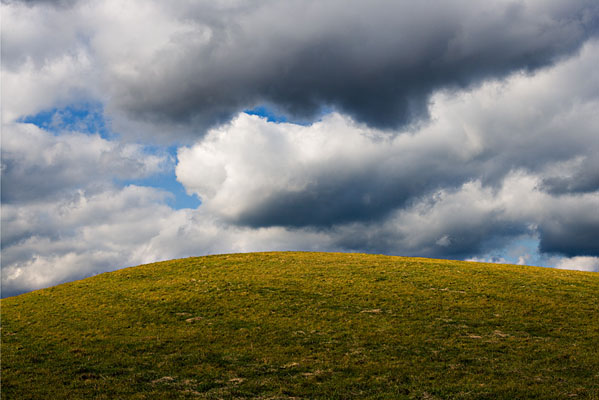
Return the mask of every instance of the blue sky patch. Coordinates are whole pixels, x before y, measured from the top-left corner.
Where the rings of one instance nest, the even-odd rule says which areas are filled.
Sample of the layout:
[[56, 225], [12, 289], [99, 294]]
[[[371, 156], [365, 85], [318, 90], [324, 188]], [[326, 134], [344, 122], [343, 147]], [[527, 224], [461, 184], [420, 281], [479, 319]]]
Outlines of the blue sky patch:
[[[166, 171], [162, 173], [152, 175], [141, 179], [121, 180], [117, 180], [116, 183], [123, 186], [132, 185], [151, 187], [172, 193], [172, 197], [166, 199], [166, 204], [170, 207], [177, 210], [189, 208], [194, 209], [200, 206], [201, 202], [197, 195], [188, 195], [183, 185], [177, 181], [174, 167], [176, 163], [172, 163], [171, 167]], [[176, 161], [177, 146], [171, 146], [166, 149], [153, 146], [147, 146], [144, 150], [150, 154], [164, 154], [165, 149], [172, 159]]]
[[249, 115], [254, 115], [266, 118], [268, 122], [280, 123], [284, 123], [289, 122], [288, 118], [282, 114], [278, 114], [271, 108], [262, 105], [252, 109], [244, 110], [244, 114], [245, 113]]
[[[99, 134], [103, 139], [110, 140], [116, 137], [111, 131], [109, 122], [105, 119], [103, 105], [99, 103], [85, 103], [61, 108], [54, 108], [21, 118], [17, 122], [33, 124], [54, 135], [59, 135], [64, 132], [76, 132], [84, 134]], [[134, 185], [152, 187], [170, 192], [173, 196], [165, 201], [172, 209], [196, 208], [202, 203], [196, 195], [188, 195], [181, 183], [176, 180], [174, 166], [167, 171], [140, 179], [124, 180], [118, 180], [114, 182], [120, 186]], [[143, 149], [149, 154], [157, 154], [164, 153], [165, 149], [153, 146], [147, 146]], [[165, 150], [176, 160], [176, 147], [172, 146]]]
[[247, 109], [243, 111], [245, 113], [249, 115], [254, 115], [266, 118], [268, 122], [279, 123], [294, 123], [292, 124], [307, 126], [312, 124], [313, 122], [334, 111], [332, 107], [321, 107], [320, 111], [317, 117], [313, 120], [296, 120], [290, 119], [285, 115], [277, 111], [274, 107], [270, 107], [265, 105], [261, 105], [251, 109]]
[[98, 134], [103, 138], [107, 139], [113, 136], [109, 128], [109, 124], [104, 116], [104, 110], [102, 104], [98, 103], [82, 103], [84, 104], [71, 105], [61, 108], [54, 108], [31, 115], [20, 118], [18, 122], [33, 124], [55, 135], [65, 131], [71, 131], [89, 134]]
[[172, 170], [167, 172], [140, 179], [116, 181], [121, 186], [134, 185], [157, 188], [171, 193], [173, 196], [166, 199], [166, 204], [173, 209], [177, 210], [189, 208], [194, 209], [201, 205], [200, 199], [195, 195], [188, 195], [185, 190], [182, 184], [176, 180], [174, 170]]

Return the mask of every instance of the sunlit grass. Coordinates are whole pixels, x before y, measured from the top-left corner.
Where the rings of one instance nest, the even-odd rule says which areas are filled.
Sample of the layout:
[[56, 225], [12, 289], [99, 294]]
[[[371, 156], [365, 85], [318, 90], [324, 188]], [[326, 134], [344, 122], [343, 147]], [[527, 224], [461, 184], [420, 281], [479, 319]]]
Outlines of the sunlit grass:
[[599, 398], [599, 274], [543, 268], [354, 254], [284, 252], [227, 255], [182, 259], [130, 268], [2, 300], [2, 399], [119, 398], [189, 398], [338, 399], [457, 398], [462, 399]]

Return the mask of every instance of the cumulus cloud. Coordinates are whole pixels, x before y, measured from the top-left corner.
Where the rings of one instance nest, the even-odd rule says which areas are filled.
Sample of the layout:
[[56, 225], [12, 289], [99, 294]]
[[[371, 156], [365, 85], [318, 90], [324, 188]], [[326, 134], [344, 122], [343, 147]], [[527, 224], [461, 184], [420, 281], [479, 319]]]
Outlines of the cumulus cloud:
[[190, 256], [231, 252], [300, 249], [324, 250], [333, 248], [327, 235], [312, 232], [292, 231], [280, 228], [248, 229], [228, 225], [201, 211], [188, 209], [173, 210], [163, 202], [168, 193], [157, 189], [130, 185], [121, 189], [114, 188], [93, 194], [80, 191], [62, 199], [24, 205], [2, 205], [3, 246], [2, 251], [2, 295], [7, 296], [137, 264]]
[[599, 211], [599, 194], [595, 191], [593, 194], [569, 199], [568, 204], [558, 204], [552, 212], [546, 212], [545, 218], [539, 222], [540, 248], [542, 252], [563, 254], [572, 257], [580, 255], [588, 255], [595, 256], [599, 255]]
[[593, 192], [599, 190], [599, 154], [595, 153], [584, 157], [577, 158], [567, 162], [556, 164], [552, 171], [543, 180], [543, 188], [548, 191], [554, 194], [573, 193], [577, 192], [582, 193]]
[[[203, 134], [205, 128], [228, 121], [236, 112], [262, 104], [269, 104], [295, 119], [310, 119], [324, 107], [332, 107], [356, 120], [378, 128], [398, 128], [427, 116], [430, 96], [440, 88], [468, 88], [488, 78], [504, 77], [517, 70], [533, 71], [570, 55], [598, 31], [599, 6], [593, 1], [516, 2], [502, 1], [491, 4], [462, 0], [454, 0], [431, 6], [413, 2], [307, 1], [216, 2], [212, 1], [167, 3], [142, 1], [115, 1], [63, 3], [63, 7], [31, 6], [32, 2], [3, 4], [9, 25], [3, 31], [3, 63], [8, 73], [27, 64], [32, 78], [39, 81], [43, 97], [63, 97], [87, 90], [105, 99], [116, 126], [126, 134], [150, 135]], [[71, 70], [71, 87], [61, 88], [52, 84], [56, 77]], [[43, 106], [44, 101], [23, 101], [19, 110]], [[21, 90], [21, 98], [34, 100], [33, 90]], [[5, 89], [10, 95], [19, 94], [17, 83]]]
[[281, 228], [248, 229], [229, 225], [203, 210], [174, 210], [165, 203], [172, 194], [164, 190], [136, 185], [122, 186], [117, 182], [151, 176], [174, 167], [169, 156], [156, 151], [148, 152], [144, 146], [105, 139], [96, 134], [65, 132], [55, 134], [28, 123], [4, 124], [2, 140], [2, 197], [1, 220], [2, 256], [2, 296], [8, 296], [140, 263], [203, 254], [297, 248], [320, 250], [333, 248], [329, 239], [322, 234], [311, 232], [295, 232]]
[[172, 161], [166, 154], [152, 154], [145, 151], [143, 145], [123, 144], [102, 138], [98, 135], [89, 135], [75, 132], [71, 132], [56, 136], [31, 124], [12, 123], [4, 125], [2, 135], [2, 192], [2, 203], [25, 203], [33, 201], [40, 202], [76, 189], [96, 190], [111, 184], [114, 179], [131, 179], [149, 176], [167, 169]]
[[76, 17], [75, 11], [65, 12], [49, 7], [31, 7], [17, 3], [2, 3], [2, 75], [3, 79], [2, 92], [3, 103], [2, 108], [2, 121], [9, 123], [24, 115], [33, 114], [45, 109], [71, 103], [98, 96], [97, 88], [99, 76], [91, 51], [82, 40], [85, 36], [85, 23]]
[[[578, 215], [592, 216], [599, 207], [599, 198], [598, 194], [572, 195], [555, 197], [538, 190], [539, 179], [523, 172], [516, 172], [507, 176], [498, 188], [483, 186], [480, 180], [467, 182], [457, 189], [443, 189], [415, 200], [410, 207], [399, 208], [383, 221], [364, 225], [356, 224], [338, 227], [335, 236], [341, 247], [355, 249], [366, 248], [383, 253], [416, 255], [423, 254], [430, 256], [456, 258], [470, 258], [506, 247], [523, 235], [538, 236], [541, 243], [540, 250], [551, 254], [560, 253], [568, 255], [583, 247], [587, 249], [587, 254], [599, 255], [595, 238], [599, 228], [598, 224], [589, 223], [590, 229], [580, 233], [574, 224], [563, 226], [561, 231], [563, 248], [546, 248], [542, 244], [553, 238], [547, 236], [546, 225], [551, 224], [556, 217], [562, 220], [575, 221]], [[575, 245], [568, 239], [568, 235], [576, 236], [581, 242]]]
[[[559, 193], [549, 183], [565, 164], [573, 171], [582, 171], [580, 166], [596, 163], [599, 146], [596, 128], [599, 124], [599, 74], [594, 66], [599, 63], [597, 42], [586, 45], [579, 56], [534, 76], [517, 74], [504, 81], [487, 82], [476, 90], [436, 94], [431, 110], [432, 122], [395, 136], [357, 123], [348, 117], [333, 113], [308, 126], [269, 122], [264, 118], [241, 114], [230, 123], [209, 132], [205, 138], [193, 146], [181, 148], [178, 155], [177, 177], [187, 189], [201, 197], [205, 207], [234, 224], [253, 227], [276, 226], [329, 228], [340, 224], [369, 221], [378, 224], [394, 212], [422, 203], [423, 207], [436, 201], [436, 193], [448, 193], [478, 181], [482, 190], [461, 200], [467, 210], [481, 197], [494, 198], [515, 171], [520, 171], [531, 180], [511, 185], [504, 201], [513, 206], [514, 217], [507, 218], [502, 204], [495, 204], [485, 216], [484, 223], [494, 229], [520, 234], [527, 224], [537, 223], [543, 251], [567, 254], [596, 254], [599, 226], [593, 217], [587, 216], [597, 204], [597, 191], [589, 184], [584, 191], [577, 186], [563, 186]], [[431, 242], [444, 244], [448, 252], [477, 251], [467, 242], [453, 241], [453, 246], [441, 233]], [[461, 223], [465, 231], [473, 220], [464, 213]], [[584, 85], [575, 83], [575, 76], [586, 76]], [[472, 236], [485, 236], [488, 232], [478, 230]], [[533, 209], [542, 205], [547, 208], [542, 212]], [[439, 219], [429, 216], [429, 220], [439, 224]]]
[[389, 210], [401, 205], [409, 199], [441, 184], [444, 179], [456, 182], [465, 178], [446, 173], [444, 162], [456, 156], [446, 153], [446, 146], [451, 146], [450, 142], [443, 139], [429, 147], [408, 136], [394, 139], [382, 133], [357, 125], [350, 120], [337, 114], [329, 115], [322, 121], [307, 127], [298, 125], [270, 123], [259, 117], [241, 114], [231, 124], [211, 132], [205, 140], [190, 148], [181, 148], [178, 155], [177, 176], [190, 192], [198, 193], [206, 207], [235, 223], [252, 226], [285, 225], [289, 226], [326, 225], [384, 216]]
[[166, 195], [153, 189], [131, 186], [121, 190], [107, 190], [92, 196], [80, 191], [56, 200], [24, 205], [2, 205], [2, 261], [3, 265], [2, 276], [3, 296], [84, 277], [102, 271], [114, 269], [127, 265], [131, 248], [148, 240], [154, 232], [154, 220], [171, 210], [159, 201]]

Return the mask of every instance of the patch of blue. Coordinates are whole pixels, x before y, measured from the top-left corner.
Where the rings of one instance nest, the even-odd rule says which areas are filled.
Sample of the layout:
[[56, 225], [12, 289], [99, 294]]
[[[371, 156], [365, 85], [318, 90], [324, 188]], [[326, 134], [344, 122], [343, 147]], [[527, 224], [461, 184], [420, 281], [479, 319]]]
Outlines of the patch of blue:
[[268, 122], [281, 123], [285, 123], [290, 121], [286, 116], [282, 114], [278, 114], [272, 109], [265, 106], [259, 106], [252, 109], [244, 110], [244, 114], [245, 113], [249, 115], [254, 115], [266, 118]]
[[[75, 132], [93, 135], [97, 134], [107, 140], [114, 140], [119, 136], [110, 131], [110, 124], [104, 116], [104, 109], [101, 103], [89, 102], [75, 105], [71, 105], [61, 108], [54, 108], [20, 118], [18, 122], [32, 124], [56, 136], [64, 132]], [[170, 168], [165, 172], [140, 179], [124, 180], [115, 180], [116, 184], [120, 186], [134, 185], [151, 187], [163, 190], [172, 194], [166, 201], [167, 205], [174, 209], [196, 208], [202, 203], [196, 195], [188, 195], [182, 185], [176, 179], [174, 168]], [[172, 159], [176, 159], [177, 146], [171, 146], [167, 148], [155, 146], [146, 146], [143, 151], [153, 155], [164, 155], [165, 151]]]
[[[545, 260], [542, 255], [539, 251], [539, 239], [535, 237], [531, 237], [527, 238], [523, 238], [518, 240], [514, 243], [513, 247], [518, 247], [527, 250], [527, 254], [531, 257], [525, 261], [527, 265], [534, 265], [541, 266], [545, 264]], [[514, 262], [518, 262], [517, 257], [512, 257], [515, 259]]]
[[502, 248], [494, 250], [479, 257], [484, 260], [488, 260], [491, 262], [504, 262], [510, 264], [518, 264], [520, 256], [529, 256], [524, 261], [526, 265], [547, 266], [547, 262], [543, 255], [539, 251], [539, 239], [533, 236], [521, 236]]
[[[140, 179], [119, 181], [115, 183], [125, 186], [128, 185], [134, 185], [151, 187], [169, 192], [172, 196], [168, 197], [166, 201], [168, 206], [176, 210], [189, 208], [194, 209], [200, 206], [201, 202], [197, 195], [188, 195], [185, 189], [181, 183], [177, 181], [175, 173], [174, 167], [170, 167], [168, 171]], [[149, 146], [145, 148], [146, 153], [158, 155], [164, 154], [165, 150], [173, 160], [176, 159], [177, 151], [177, 146], [171, 146], [166, 149], [159, 147], [153, 147]]]
[[104, 115], [104, 110], [102, 105], [98, 103], [81, 103], [83, 104], [71, 105], [61, 108], [54, 108], [20, 118], [17, 122], [30, 123], [55, 135], [59, 134], [66, 131], [72, 131], [87, 134], [97, 134], [106, 139], [112, 136], [108, 124]]
[[243, 111], [245, 113], [249, 115], [254, 115], [266, 118], [268, 122], [279, 123], [294, 123], [292, 124], [307, 126], [326, 115], [331, 113], [335, 110], [331, 107], [323, 106], [320, 110], [318, 116], [315, 120], [311, 121], [301, 120], [291, 120], [285, 115], [276, 111], [276, 109], [269, 107], [265, 105], [261, 105], [251, 109], [247, 109]]
[[130, 185], [136, 185], [140, 186], [151, 187], [169, 192], [172, 195], [166, 199], [166, 204], [170, 207], [176, 210], [192, 208], [190, 209], [195, 209], [201, 205], [200, 199], [195, 195], [188, 195], [185, 190], [182, 184], [177, 181], [173, 170], [168, 173], [158, 174], [147, 178], [122, 181], [117, 182], [123, 186]]

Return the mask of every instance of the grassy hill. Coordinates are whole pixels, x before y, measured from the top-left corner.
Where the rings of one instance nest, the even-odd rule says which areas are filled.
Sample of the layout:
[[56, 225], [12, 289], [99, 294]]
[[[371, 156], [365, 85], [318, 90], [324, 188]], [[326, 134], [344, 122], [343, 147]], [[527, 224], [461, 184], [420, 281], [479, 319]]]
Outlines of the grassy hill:
[[278, 252], [211, 256], [162, 262], [125, 269], [1, 300], [2, 340], [2, 399], [120, 398], [295, 399], [428, 399], [445, 398], [468, 399], [599, 399], [599, 274], [531, 267], [355, 254]]

